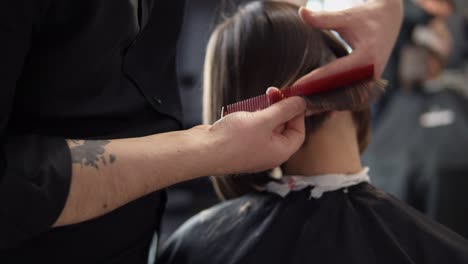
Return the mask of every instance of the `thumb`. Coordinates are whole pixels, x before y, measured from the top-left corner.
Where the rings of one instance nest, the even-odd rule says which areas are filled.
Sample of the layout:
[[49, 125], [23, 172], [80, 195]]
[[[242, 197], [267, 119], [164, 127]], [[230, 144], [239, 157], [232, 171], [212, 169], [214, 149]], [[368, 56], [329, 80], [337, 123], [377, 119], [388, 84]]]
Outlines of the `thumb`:
[[288, 98], [278, 102], [261, 111], [256, 114], [263, 117], [267, 122], [269, 127], [273, 129], [281, 125], [286, 123], [299, 115], [304, 114], [306, 109], [306, 104], [304, 100], [300, 97], [295, 96], [295, 97]]
[[321, 29], [338, 29], [345, 25], [347, 20], [347, 16], [345, 11], [338, 11], [334, 12], [326, 11], [313, 11], [303, 7], [299, 8], [299, 13], [304, 22], [308, 24], [313, 27]]

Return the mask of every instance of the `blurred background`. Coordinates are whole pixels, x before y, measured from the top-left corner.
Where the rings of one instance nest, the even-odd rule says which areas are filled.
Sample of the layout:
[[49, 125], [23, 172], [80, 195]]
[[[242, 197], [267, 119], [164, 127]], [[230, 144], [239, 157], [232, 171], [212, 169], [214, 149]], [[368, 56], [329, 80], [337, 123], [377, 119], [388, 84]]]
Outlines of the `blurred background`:
[[[468, 238], [468, 188], [468, 0], [403, 0], [405, 8], [404, 20], [400, 35], [383, 77], [390, 82], [386, 92], [373, 106], [374, 117], [371, 144], [363, 157], [363, 164], [370, 167], [370, 175], [374, 184], [408, 203], [426, 215]], [[231, 11], [238, 5], [248, 1], [197, 0], [187, 2], [185, 22], [178, 49], [178, 74], [184, 109], [186, 128], [201, 124], [202, 72], [205, 49], [210, 33], [225, 11]], [[190, 216], [218, 202], [208, 178], [172, 186], [169, 190], [169, 199], [163, 224], [162, 241]], [[288, 0], [299, 5], [306, 5], [313, 10], [338, 10], [348, 8], [361, 3], [366, 0]]]

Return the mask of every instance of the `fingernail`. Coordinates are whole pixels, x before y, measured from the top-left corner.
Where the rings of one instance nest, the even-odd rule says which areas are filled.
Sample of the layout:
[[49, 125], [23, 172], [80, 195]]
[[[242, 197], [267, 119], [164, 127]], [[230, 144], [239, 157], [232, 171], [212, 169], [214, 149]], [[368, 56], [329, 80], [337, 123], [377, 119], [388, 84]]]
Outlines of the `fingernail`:
[[315, 113], [311, 110], [307, 110], [305, 114], [306, 118], [307, 117], [311, 116]]
[[270, 87], [266, 90], [266, 94], [269, 94], [270, 92], [274, 92], [272, 91], [279, 89], [275, 87]]
[[311, 15], [312, 13], [313, 15], [313, 11], [305, 7], [300, 7], [299, 12], [299, 13], [306, 12]]

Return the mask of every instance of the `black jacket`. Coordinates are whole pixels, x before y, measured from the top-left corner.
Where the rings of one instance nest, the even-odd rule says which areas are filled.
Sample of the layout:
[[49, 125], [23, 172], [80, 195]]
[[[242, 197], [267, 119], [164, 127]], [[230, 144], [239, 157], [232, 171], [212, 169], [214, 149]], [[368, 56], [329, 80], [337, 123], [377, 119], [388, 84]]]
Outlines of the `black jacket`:
[[155, 0], [13, 0], [0, 3], [0, 263], [145, 263], [153, 231], [157, 229], [165, 198], [162, 192], [149, 195], [98, 219], [81, 224], [49, 230], [63, 208], [69, 189], [71, 169], [70, 153], [64, 139], [87, 139], [135, 137], [180, 129], [182, 115], [175, 73], [175, 50], [184, 10], [184, 0], [159, 1]]

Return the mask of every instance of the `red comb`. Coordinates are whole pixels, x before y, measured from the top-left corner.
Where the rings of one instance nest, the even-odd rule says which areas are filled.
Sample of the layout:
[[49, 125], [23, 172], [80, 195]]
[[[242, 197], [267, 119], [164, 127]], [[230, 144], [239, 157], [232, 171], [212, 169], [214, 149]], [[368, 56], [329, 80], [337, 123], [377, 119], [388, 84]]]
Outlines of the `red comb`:
[[331, 91], [335, 89], [373, 78], [374, 70], [374, 64], [369, 64], [344, 71], [318, 79], [313, 79], [303, 83], [282, 89], [279, 92], [261, 95], [256, 97], [245, 100], [223, 107], [222, 112], [222, 117], [232, 113], [242, 111], [253, 112], [262, 110], [273, 104], [286, 98], [294, 96], [306, 96]]

